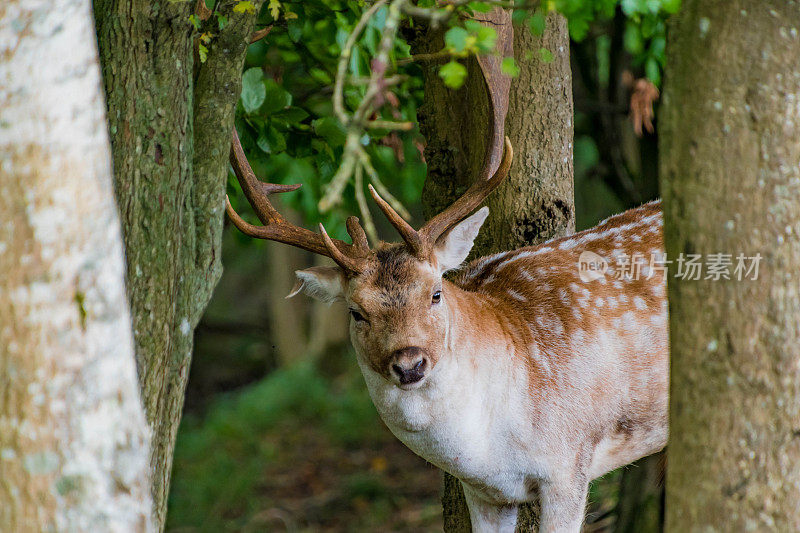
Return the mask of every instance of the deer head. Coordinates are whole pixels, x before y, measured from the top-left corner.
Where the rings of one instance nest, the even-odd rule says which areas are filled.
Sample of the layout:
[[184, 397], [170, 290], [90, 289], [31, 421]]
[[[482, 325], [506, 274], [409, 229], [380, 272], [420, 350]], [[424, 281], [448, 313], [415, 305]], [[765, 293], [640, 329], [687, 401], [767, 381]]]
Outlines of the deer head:
[[[511, 165], [513, 152], [509, 140], [505, 138], [505, 149], [498, 170], [489, 178], [479, 179], [452, 205], [416, 230], [369, 186], [373, 199], [402, 237], [402, 243], [381, 243], [370, 250], [365, 233], [356, 217], [350, 216], [345, 223], [353, 244], [330, 238], [321, 223], [318, 234], [289, 223], [270, 203], [269, 194], [296, 190], [301, 185], [278, 185], [259, 181], [247, 161], [237, 134], [234, 129], [230, 161], [242, 189], [263, 225], [257, 226], [247, 223], [235, 212], [226, 198], [226, 210], [235, 226], [249, 236], [285, 243], [331, 258], [337, 267], [314, 267], [296, 272], [298, 282], [288, 298], [302, 292], [324, 302], [344, 301], [349, 309], [351, 339], [359, 355], [371, 369], [404, 390], [420, 386], [428, 373], [434, 369], [444, 350], [448, 315], [448, 295], [443, 286], [443, 274], [461, 265], [469, 253], [480, 228], [489, 213], [486, 206], [471, 214], [506, 176]], [[490, 152], [489, 157], [500, 155]]]
[[338, 267], [315, 267], [295, 272], [299, 280], [289, 297], [302, 292], [325, 302], [344, 301], [349, 309], [351, 339], [362, 363], [402, 389], [419, 387], [444, 353], [448, 316], [448, 294], [442, 277], [445, 272], [457, 268], [467, 257], [480, 228], [488, 214], [488, 208], [476, 209], [507, 175], [511, 165], [513, 153], [509, 139], [503, 134], [511, 78], [502, 73], [501, 58], [513, 54], [511, 24], [498, 26], [498, 42], [502, 44], [502, 55], [478, 55], [477, 60], [484, 77], [489, 98], [489, 140], [480, 177], [457, 201], [416, 230], [370, 187], [371, 196], [402, 238], [402, 243], [382, 243], [370, 250], [365, 233], [356, 217], [348, 217], [346, 225], [352, 244], [330, 238], [320, 223], [319, 234], [288, 223], [269, 202], [269, 194], [296, 190], [301, 185], [279, 185], [260, 182], [250, 168], [234, 128], [231, 155], [231, 163], [242, 189], [264, 226], [254, 226], [245, 222], [227, 202], [226, 209], [233, 223], [248, 236], [286, 243], [331, 258]]

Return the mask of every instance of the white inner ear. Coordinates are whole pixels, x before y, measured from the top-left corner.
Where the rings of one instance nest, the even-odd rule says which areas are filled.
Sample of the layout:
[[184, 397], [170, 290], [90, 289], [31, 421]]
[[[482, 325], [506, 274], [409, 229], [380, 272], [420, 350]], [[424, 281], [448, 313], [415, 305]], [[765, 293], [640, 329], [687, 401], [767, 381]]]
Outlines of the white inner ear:
[[446, 234], [439, 239], [433, 249], [439, 266], [440, 274], [459, 267], [467, 257], [482, 225], [489, 214], [489, 208], [484, 206], [478, 211], [455, 226]]
[[341, 299], [343, 296], [343, 283], [341, 269], [334, 267], [312, 267], [307, 269], [296, 271], [297, 282], [290, 293], [285, 298], [290, 298], [302, 292], [313, 298], [329, 304]]

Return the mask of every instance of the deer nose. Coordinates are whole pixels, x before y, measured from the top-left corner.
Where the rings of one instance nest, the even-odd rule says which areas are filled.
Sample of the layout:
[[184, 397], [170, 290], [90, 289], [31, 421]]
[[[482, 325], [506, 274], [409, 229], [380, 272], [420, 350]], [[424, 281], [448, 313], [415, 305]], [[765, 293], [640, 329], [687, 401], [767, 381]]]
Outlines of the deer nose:
[[399, 380], [400, 384], [406, 385], [418, 382], [424, 377], [428, 362], [423, 349], [418, 347], [407, 347], [393, 352], [392, 357], [391, 371]]

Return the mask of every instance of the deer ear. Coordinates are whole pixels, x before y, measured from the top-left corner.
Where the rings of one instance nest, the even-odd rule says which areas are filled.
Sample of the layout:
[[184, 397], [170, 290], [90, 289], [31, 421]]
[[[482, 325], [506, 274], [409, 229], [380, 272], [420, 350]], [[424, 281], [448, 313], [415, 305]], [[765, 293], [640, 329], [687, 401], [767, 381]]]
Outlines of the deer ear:
[[459, 267], [467, 257], [482, 225], [488, 216], [489, 208], [485, 206], [455, 226], [448, 232], [438, 239], [434, 247], [434, 253], [438, 263], [441, 274]]
[[304, 270], [299, 270], [295, 272], [297, 280], [291, 292], [285, 298], [290, 298], [302, 292], [311, 297], [329, 304], [341, 299], [343, 295], [343, 277], [341, 269], [334, 267], [312, 267]]

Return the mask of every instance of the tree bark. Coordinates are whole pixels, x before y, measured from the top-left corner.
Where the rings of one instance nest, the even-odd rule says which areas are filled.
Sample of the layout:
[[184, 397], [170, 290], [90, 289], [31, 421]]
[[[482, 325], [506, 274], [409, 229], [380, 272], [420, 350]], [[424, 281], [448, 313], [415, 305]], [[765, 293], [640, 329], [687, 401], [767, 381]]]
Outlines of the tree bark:
[[[569, 40], [565, 18], [553, 13], [548, 16], [545, 34], [536, 38], [525, 27], [514, 28], [514, 56], [520, 68], [520, 75], [512, 81], [509, 106], [505, 126], [515, 151], [515, 159], [508, 177], [486, 202], [491, 211], [472, 252], [475, 257], [541, 242], [574, 232], [573, 169], [572, 165], [573, 111], [569, 57]], [[443, 209], [468, 187], [481, 170], [489, 128], [489, 104], [485, 83], [476, 60], [469, 60], [467, 84], [456, 92], [444, 87], [433, 65], [425, 68], [425, 101], [419, 112], [420, 125], [427, 142], [425, 155], [428, 166], [428, 175], [423, 194], [424, 214], [429, 217]], [[470, 531], [470, 522], [460, 483], [445, 473], [443, 500], [445, 532]], [[442, 48], [443, 41], [441, 33], [429, 33], [416, 39], [414, 53], [433, 52]], [[537, 505], [525, 505], [520, 513], [518, 528], [525, 532], [536, 527]], [[542, 61], [537, 51], [543, 47], [551, 51], [556, 59], [549, 63]]]
[[[175, 438], [181, 414], [193, 343], [193, 332], [221, 274], [221, 241], [227, 162], [235, 107], [241, 88], [241, 71], [248, 42], [253, 30], [255, 13], [233, 13], [234, 0], [219, 2], [215, 9], [229, 18], [226, 28], [218, 30], [213, 16], [203, 24], [215, 34], [205, 63], [194, 65], [194, 30], [189, 19], [195, 3], [166, 0], [95, 0], [95, 13], [107, 100], [114, 165], [116, 194], [120, 208], [127, 254], [128, 292], [133, 318], [139, 381], [153, 439], [151, 463], [155, 514], [159, 527], [163, 527]], [[262, 2], [256, 1], [256, 14]]]
[[[0, 487], [0, 531], [146, 531], [152, 529], [148, 469], [148, 430], [137, 387], [131, 322], [125, 293], [122, 242], [112, 187], [111, 162], [91, 8], [89, 0], [9, 0], [0, 7], [0, 219]], [[56, 57], [45, 66], [42, 60]]]
[[671, 357], [670, 441], [667, 474], [667, 531], [800, 531], [800, 289], [800, 70], [800, 7], [796, 2], [740, 0], [686, 1], [670, 28], [660, 148], [667, 252], [674, 261], [680, 253], [702, 254], [707, 264], [709, 254], [733, 254], [762, 255], [757, 280], [738, 281], [731, 266], [731, 279], [695, 281], [669, 278]]

